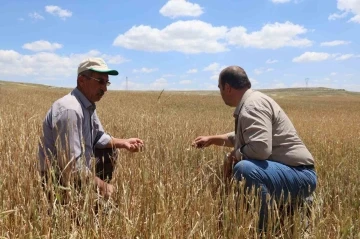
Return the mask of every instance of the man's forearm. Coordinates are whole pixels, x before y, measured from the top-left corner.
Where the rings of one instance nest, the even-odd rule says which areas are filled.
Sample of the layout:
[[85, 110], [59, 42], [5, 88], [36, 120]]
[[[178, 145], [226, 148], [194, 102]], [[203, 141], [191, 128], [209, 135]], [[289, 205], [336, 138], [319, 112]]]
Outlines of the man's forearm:
[[111, 137], [111, 139], [110, 140], [106, 146], [106, 148], [123, 148], [124, 142], [124, 140], [122, 139]]
[[230, 140], [229, 141], [228, 134], [223, 134], [221, 135], [216, 135], [210, 136], [211, 144], [219, 146], [233, 147], [234, 146]]

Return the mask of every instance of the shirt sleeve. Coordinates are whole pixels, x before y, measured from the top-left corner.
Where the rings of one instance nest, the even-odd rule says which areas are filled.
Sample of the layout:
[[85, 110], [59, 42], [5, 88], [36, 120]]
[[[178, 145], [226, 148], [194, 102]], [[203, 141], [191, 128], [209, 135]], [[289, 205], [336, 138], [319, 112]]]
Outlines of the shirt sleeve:
[[230, 141], [232, 145], [235, 145], [235, 131], [232, 132], [228, 133], [227, 134], [228, 140]]
[[105, 133], [102, 125], [97, 115], [96, 110], [94, 113], [94, 125], [96, 125], [98, 129], [95, 139], [95, 148], [97, 148], [102, 149], [106, 147], [110, 141], [111, 140], [111, 136], [109, 134]]
[[[83, 151], [81, 143], [82, 139], [82, 121], [80, 116], [75, 110], [67, 109], [58, 115], [53, 127], [54, 127], [53, 131], [54, 137], [56, 140], [55, 142], [57, 150], [57, 154], [59, 161], [59, 166], [63, 169], [66, 167], [71, 167], [77, 171], [82, 170], [85, 165], [79, 159], [83, 155]], [[65, 160], [60, 160], [65, 158], [62, 157], [66, 155]]]
[[269, 158], [272, 153], [272, 117], [271, 110], [266, 108], [265, 106], [249, 106], [244, 109], [244, 112], [241, 118], [241, 124], [242, 134], [245, 144], [241, 146], [240, 151], [245, 158], [261, 160], [265, 160]]

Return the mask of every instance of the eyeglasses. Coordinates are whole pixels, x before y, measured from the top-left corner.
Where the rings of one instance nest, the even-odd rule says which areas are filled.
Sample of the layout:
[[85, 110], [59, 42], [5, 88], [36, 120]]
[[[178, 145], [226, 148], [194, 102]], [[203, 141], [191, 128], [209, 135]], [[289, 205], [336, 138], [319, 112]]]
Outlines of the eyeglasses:
[[110, 86], [111, 82], [105, 80], [101, 78], [99, 79], [92, 77], [84, 75], [82, 76], [95, 80], [100, 84], [103, 85]]

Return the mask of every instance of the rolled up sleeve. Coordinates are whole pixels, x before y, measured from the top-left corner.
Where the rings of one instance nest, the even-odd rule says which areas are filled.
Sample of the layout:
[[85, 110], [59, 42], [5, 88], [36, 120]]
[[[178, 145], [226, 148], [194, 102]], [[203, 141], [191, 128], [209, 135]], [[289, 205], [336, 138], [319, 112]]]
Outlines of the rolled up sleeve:
[[229, 140], [232, 145], [235, 145], [235, 136], [236, 138], [235, 133], [233, 130], [233, 132], [227, 133], [228, 140]]
[[242, 134], [245, 144], [241, 146], [240, 151], [245, 158], [261, 160], [265, 160], [269, 158], [272, 152], [272, 118], [270, 110], [263, 107], [255, 107], [253, 106], [245, 108], [245, 111], [241, 118], [242, 130]]
[[106, 147], [111, 140], [111, 136], [109, 134], [105, 133], [102, 125], [98, 117], [96, 111], [94, 114], [94, 124], [98, 129], [98, 131], [95, 138], [95, 148], [97, 148], [101, 149], [106, 148]]

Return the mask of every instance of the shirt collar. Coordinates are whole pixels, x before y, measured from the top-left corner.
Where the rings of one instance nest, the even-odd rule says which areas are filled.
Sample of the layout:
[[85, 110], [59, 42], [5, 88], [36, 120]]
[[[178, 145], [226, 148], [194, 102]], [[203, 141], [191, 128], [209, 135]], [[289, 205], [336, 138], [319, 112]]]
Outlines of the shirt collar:
[[75, 96], [86, 109], [93, 110], [93, 112], [96, 108], [96, 105], [90, 102], [81, 91], [77, 88], [75, 88], [72, 92], [71, 94]]
[[239, 114], [242, 108], [243, 104], [244, 104], [246, 99], [250, 96], [253, 91], [254, 93], [254, 90], [250, 89], [248, 89], [244, 94], [240, 101], [240, 102], [236, 108], [235, 109], [233, 115], [234, 117], [238, 117]]

